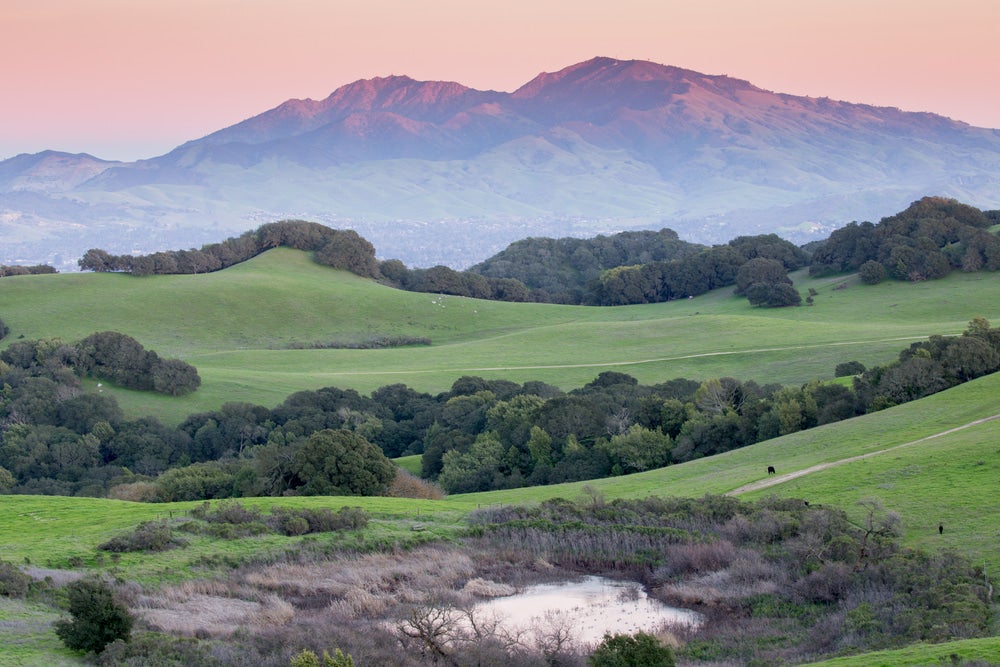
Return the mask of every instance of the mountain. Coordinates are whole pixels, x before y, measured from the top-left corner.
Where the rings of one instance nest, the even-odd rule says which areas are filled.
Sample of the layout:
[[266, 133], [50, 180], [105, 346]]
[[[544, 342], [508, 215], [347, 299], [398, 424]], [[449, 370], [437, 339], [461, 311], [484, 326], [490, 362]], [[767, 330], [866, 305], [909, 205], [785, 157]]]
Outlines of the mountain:
[[626, 230], [673, 228], [688, 242], [722, 242], [740, 234], [775, 232], [798, 243], [814, 240], [853, 220], [876, 220], [927, 194], [953, 197], [985, 209], [1000, 207], [1000, 131], [974, 127], [936, 115], [769, 92], [742, 80], [645, 62], [596, 58], [553, 73], [542, 73], [512, 93], [476, 90], [451, 82], [421, 82], [401, 75], [360, 81], [341, 87], [324, 100], [291, 100], [245, 121], [184, 144], [164, 155], [131, 163], [104, 162], [90, 156], [48, 152], [0, 161], [0, 263], [52, 261], [56, 253], [69, 266], [90, 246], [117, 253], [197, 246], [282, 218], [303, 218], [357, 231], [375, 244], [380, 258], [400, 258], [409, 266], [468, 266], [527, 236], [589, 236]]

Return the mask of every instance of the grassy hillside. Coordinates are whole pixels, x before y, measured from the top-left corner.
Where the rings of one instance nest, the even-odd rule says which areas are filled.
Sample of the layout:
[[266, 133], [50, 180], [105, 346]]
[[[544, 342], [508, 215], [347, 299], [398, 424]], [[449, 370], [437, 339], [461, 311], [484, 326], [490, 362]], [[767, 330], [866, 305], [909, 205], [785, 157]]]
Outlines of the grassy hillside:
[[[627, 476], [566, 484], [451, 496], [443, 500], [308, 497], [246, 499], [241, 502], [267, 508], [273, 505], [316, 507], [360, 506], [378, 516], [388, 539], [397, 539], [415, 520], [429, 525], [433, 534], [450, 535], [460, 526], [462, 515], [476, 508], [493, 504], [531, 503], [554, 497], [579, 498], [589, 486], [609, 499], [732, 493], [751, 498], [771, 494], [809, 499], [811, 503], [841, 506], [858, 518], [857, 500], [878, 496], [887, 508], [903, 516], [904, 542], [913, 546], [954, 547], [987, 564], [989, 572], [1000, 571], [1000, 497], [994, 490], [1000, 471], [1000, 419], [975, 423], [1000, 414], [1000, 374], [995, 374], [915, 402], [691, 462]], [[150, 519], [182, 514], [198, 503], [142, 504], [100, 499], [20, 496], [0, 496], [5, 521], [0, 526], [0, 558], [61, 566], [74, 556], [92, 564], [96, 545], [128, 527]], [[208, 539], [202, 547], [144, 556], [123, 555], [122, 568], [134, 564], [146, 576], [169, 572], [171, 577], [195, 575], [174, 569], [219, 546]], [[242, 539], [226, 545], [237, 553], [277, 548], [295, 538]], [[820, 465], [831, 466], [787, 481], [782, 475], [808, 470]], [[761, 481], [774, 486], [740, 493], [740, 488]], [[768, 479], [766, 466], [775, 465], [779, 475]], [[938, 521], [947, 526], [943, 535], [937, 534]]]
[[[135, 277], [117, 274], [65, 274], [8, 278], [0, 281], [0, 316], [12, 331], [1, 347], [22, 336], [26, 338], [59, 337], [72, 342], [101, 329], [126, 333], [163, 356], [183, 358], [197, 367], [204, 383], [196, 393], [179, 399], [110, 389], [130, 415], [155, 414], [172, 423], [188, 414], [217, 408], [226, 401], [246, 401], [272, 407], [294, 391], [333, 385], [367, 393], [386, 384], [403, 383], [421, 391], [442, 392], [463, 374], [523, 381], [540, 380], [568, 389], [581, 386], [605, 370], [624, 371], [649, 384], [679, 377], [699, 379], [725, 375], [762, 382], [799, 383], [830, 376], [837, 362], [854, 359], [870, 365], [890, 360], [913, 339], [962, 331], [974, 316], [1000, 321], [1000, 283], [993, 274], [959, 274], [940, 281], [863, 286], [855, 278], [811, 279], [804, 274], [795, 276], [799, 290], [816, 289], [815, 306], [772, 310], [755, 309], [728, 288], [688, 300], [660, 304], [607, 308], [502, 303], [400, 291], [314, 264], [304, 252], [280, 248], [218, 273], [200, 275]], [[289, 348], [306, 344], [355, 343], [383, 336], [429, 337], [432, 346], [373, 350]]]
[[953, 664], [956, 658], [965, 661], [975, 661], [979, 664], [1000, 665], [1000, 638], [991, 638], [977, 639], [949, 642], [933, 645], [918, 645], [892, 651], [881, 651], [855, 656], [838, 658], [816, 663], [811, 663], [811, 667], [925, 667], [929, 665], [942, 665]]
[[[181, 516], [198, 503], [142, 504], [100, 499], [17, 496], [0, 496], [0, 559], [34, 566], [63, 568], [73, 564], [114, 572], [125, 579], [156, 585], [225, 572], [236, 564], [318, 544], [392, 547], [460, 536], [467, 512], [486, 505], [534, 502], [553, 497], [579, 498], [588, 485], [609, 499], [648, 496], [699, 496], [706, 493], [740, 493], [746, 498], [769, 494], [810, 499], [810, 503], [840, 505], [859, 521], [858, 499], [876, 497], [902, 517], [905, 544], [932, 548], [953, 547], [994, 574], [1000, 567], [1000, 496], [995, 491], [1000, 465], [1000, 419], [986, 420], [1000, 414], [1000, 374], [994, 374], [919, 401], [689, 463], [623, 477], [547, 487], [455, 496], [438, 501], [380, 498], [260, 498], [241, 501], [254, 506], [319, 507], [362, 506], [374, 516], [363, 537], [288, 538], [272, 535], [232, 540], [186, 535], [190, 546], [157, 554], [122, 554], [119, 563], [97, 555], [96, 545], [144, 520]], [[0, 631], [0, 664], [74, 664], [45, 625], [55, 618], [52, 612], [7, 601], [0, 606], [0, 620], [11, 619]], [[829, 663], [896, 665], [932, 664], [955, 653], [967, 659], [994, 660], [1000, 650], [1000, 637], [922, 647]], [[741, 493], [740, 489], [761, 482], [775, 485]], [[765, 466], [774, 464], [779, 475], [768, 478]], [[947, 527], [942, 535], [936, 531], [939, 520]], [[790, 480], [783, 476], [807, 472]]]

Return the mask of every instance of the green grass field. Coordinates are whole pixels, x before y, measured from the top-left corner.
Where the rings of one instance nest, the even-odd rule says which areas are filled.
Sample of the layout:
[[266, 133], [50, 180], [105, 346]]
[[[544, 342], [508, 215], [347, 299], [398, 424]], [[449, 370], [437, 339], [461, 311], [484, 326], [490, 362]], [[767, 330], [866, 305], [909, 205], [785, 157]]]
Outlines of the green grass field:
[[[795, 277], [799, 290], [816, 289], [815, 307], [757, 310], [725, 290], [673, 303], [614, 308], [597, 308], [501, 303], [398, 291], [313, 264], [305, 253], [280, 248], [215, 275], [138, 277], [107, 274], [68, 274], [0, 279], [0, 315], [12, 332], [0, 345], [23, 338], [60, 337], [71, 342], [101, 329], [125, 332], [162, 355], [183, 358], [198, 367], [204, 383], [195, 394], [177, 399], [108, 388], [131, 416], [156, 414], [169, 423], [236, 399], [273, 407], [294, 391], [332, 385], [367, 392], [393, 382], [436, 393], [464, 374], [522, 382], [537, 379], [568, 389], [581, 386], [606, 369], [626, 372], [647, 385], [677, 377], [699, 378], [725, 376], [790, 384], [831, 377], [835, 364], [854, 359], [869, 365], [889, 361], [913, 340], [961, 332], [974, 316], [1000, 322], [1000, 280], [993, 274], [958, 274], [941, 281], [863, 286], [856, 279]], [[629, 476], [563, 485], [454, 496], [439, 501], [380, 498], [261, 498], [242, 501], [255, 506], [364, 507], [374, 518], [363, 536], [342, 536], [340, 546], [391, 546], [458, 538], [468, 511], [487, 505], [537, 502], [552, 497], [579, 498], [588, 484], [608, 499], [729, 493], [765, 480], [776, 485], [740, 493], [748, 499], [773, 494], [838, 506], [860, 519], [858, 500], [874, 496], [902, 517], [906, 545], [960, 550], [992, 575], [1000, 570], [1000, 420], [972, 423], [1000, 413], [1000, 373], [917, 402], [688, 463]], [[96, 545], [145, 520], [183, 516], [195, 503], [152, 505], [83, 498], [0, 496], [0, 559], [62, 569], [74, 563], [152, 585], [205, 576], [244, 561], [273, 557], [323, 538], [267, 536], [226, 541], [193, 535], [187, 548], [157, 554], [123, 554], [119, 563], [98, 555]], [[5, 602], [0, 608], [0, 664], [80, 664], [45, 627], [55, 617], [50, 610]], [[968, 659], [997, 660], [1000, 638], [861, 657], [827, 664], [932, 665], [954, 653]], [[379, 336], [428, 337], [432, 346], [381, 350], [289, 350], [290, 344], [360, 341]], [[824, 465], [829, 467], [787, 480], [781, 476]], [[419, 459], [410, 457], [399, 465], [419, 471]], [[766, 466], [778, 468], [777, 478], [767, 480]]]
[[[187, 397], [175, 398], [110, 388], [130, 417], [153, 414], [172, 424], [192, 413], [216, 409], [227, 401], [245, 401], [273, 408], [296, 390], [335, 386], [366, 392], [398, 382], [421, 391], [443, 392], [462, 374], [517, 381], [541, 380], [568, 390], [583, 385], [607, 369], [628, 373], [647, 385], [682, 376], [694, 379], [724, 376], [790, 384], [831, 377], [836, 363], [853, 359], [869, 365], [889, 361], [912, 341], [934, 334], [959, 334], [974, 316], [1000, 321], [1000, 283], [993, 274], [957, 274], [941, 281], [863, 286], [854, 278], [809, 279], [803, 272], [795, 278], [799, 290], [817, 289], [816, 306], [770, 310], [753, 308], [727, 288], [692, 299], [661, 304], [608, 308], [503, 303], [400, 291], [312, 263], [304, 252], [279, 248], [223, 271], [204, 275], [135, 277], [117, 274], [67, 274], [16, 277], [0, 281], [0, 316], [12, 331], [0, 348], [19, 338], [58, 337], [71, 342], [97, 331], [113, 330], [128, 334], [162, 356], [182, 358], [198, 367], [203, 387]], [[363, 341], [380, 336], [429, 337], [431, 346], [373, 350], [335, 349], [287, 349], [296, 344]]]
[[926, 667], [930, 665], [944, 665], [955, 664], [952, 660], [973, 661], [993, 665], [1000, 664], [1000, 638], [993, 637], [989, 638], [958, 641], [932, 645], [918, 645], [894, 651], [882, 651], [849, 657], [838, 658], [816, 663], [810, 663], [811, 667]]

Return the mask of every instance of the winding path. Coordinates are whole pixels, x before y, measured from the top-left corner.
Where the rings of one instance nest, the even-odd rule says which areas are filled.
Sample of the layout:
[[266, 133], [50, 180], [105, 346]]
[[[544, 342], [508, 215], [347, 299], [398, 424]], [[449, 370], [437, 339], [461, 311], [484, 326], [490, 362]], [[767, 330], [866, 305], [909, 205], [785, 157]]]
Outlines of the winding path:
[[764, 489], [816, 472], [830, 468], [883, 454], [902, 448], [946, 435], [987, 422], [1000, 419], [1000, 414], [983, 418], [918, 439], [897, 445], [888, 448], [817, 465], [780, 475], [773, 476], [743, 485], [723, 494], [732, 496]]

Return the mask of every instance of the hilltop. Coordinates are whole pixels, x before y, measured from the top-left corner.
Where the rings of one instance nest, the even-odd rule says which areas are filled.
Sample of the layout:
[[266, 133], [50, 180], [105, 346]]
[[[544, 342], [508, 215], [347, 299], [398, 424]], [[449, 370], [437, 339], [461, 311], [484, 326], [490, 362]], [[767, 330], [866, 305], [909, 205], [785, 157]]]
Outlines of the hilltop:
[[823, 237], [846, 220], [869, 219], [883, 210], [897, 210], [928, 191], [990, 208], [999, 206], [1000, 134], [938, 116], [765, 91], [746, 81], [647, 62], [597, 58], [534, 78], [512, 93], [475, 90], [454, 82], [424, 82], [401, 76], [382, 77], [346, 84], [322, 100], [291, 100], [237, 124], [183, 144], [167, 154], [128, 164], [52, 152], [0, 162], [0, 236], [5, 250], [0, 262], [53, 263], [64, 269], [91, 246], [119, 254], [195, 246], [281, 218], [307, 218], [357, 231], [383, 252], [412, 266], [471, 266], [524, 236], [581, 236], [669, 226], [694, 243], [715, 243], [743, 234], [776, 232], [799, 243]]

